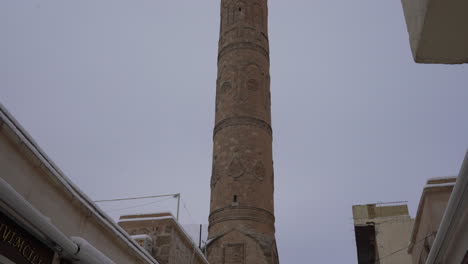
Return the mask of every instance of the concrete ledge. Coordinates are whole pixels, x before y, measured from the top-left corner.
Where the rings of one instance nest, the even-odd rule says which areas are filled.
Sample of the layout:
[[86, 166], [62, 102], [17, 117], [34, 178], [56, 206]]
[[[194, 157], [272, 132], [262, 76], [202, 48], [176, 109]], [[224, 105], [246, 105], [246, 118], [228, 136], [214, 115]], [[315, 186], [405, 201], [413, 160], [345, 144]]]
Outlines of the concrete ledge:
[[408, 30], [411, 48], [415, 62], [420, 63], [459, 64], [468, 62], [468, 1], [460, 0], [401, 0]]

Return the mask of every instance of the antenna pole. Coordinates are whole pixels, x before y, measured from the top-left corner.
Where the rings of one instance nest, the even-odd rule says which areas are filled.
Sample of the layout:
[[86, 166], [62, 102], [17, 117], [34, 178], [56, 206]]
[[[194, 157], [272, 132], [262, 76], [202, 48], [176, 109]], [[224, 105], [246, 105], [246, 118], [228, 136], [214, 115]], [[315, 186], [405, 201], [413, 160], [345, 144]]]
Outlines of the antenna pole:
[[177, 205], [177, 212], [176, 219], [179, 220], [179, 214], [180, 202], [181, 196], [179, 192], [178, 194], [174, 195], [177, 196], [178, 200]]

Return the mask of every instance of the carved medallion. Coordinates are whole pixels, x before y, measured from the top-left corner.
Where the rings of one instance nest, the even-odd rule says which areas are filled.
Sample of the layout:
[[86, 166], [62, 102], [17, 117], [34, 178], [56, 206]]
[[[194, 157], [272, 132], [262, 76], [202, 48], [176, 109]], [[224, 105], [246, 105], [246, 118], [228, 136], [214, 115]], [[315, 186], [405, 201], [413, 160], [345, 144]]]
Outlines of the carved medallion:
[[221, 92], [224, 93], [229, 93], [227, 92], [231, 91], [232, 87], [231, 83], [229, 81], [225, 81], [227, 82], [224, 82], [221, 88]]
[[234, 177], [232, 178], [237, 179], [245, 174], [245, 167], [242, 163], [238, 156], [239, 155], [234, 155], [234, 157], [229, 166], [229, 176]]
[[244, 264], [245, 262], [245, 248], [244, 244], [227, 244], [224, 249], [225, 250], [224, 259], [224, 263], [227, 264]]
[[247, 83], [247, 87], [249, 91], [254, 91], [252, 92], [258, 91], [258, 86], [259, 88], [258, 81], [254, 79], [249, 79]]
[[243, 73], [245, 74], [245, 92], [247, 97], [245, 102], [252, 110], [257, 111], [265, 112], [266, 108], [265, 107], [267, 98], [266, 97], [268, 90], [266, 86], [266, 78], [265, 73], [259, 65], [250, 61], [243, 69]]
[[265, 168], [262, 161], [257, 161], [254, 167], [254, 174], [257, 179], [261, 181], [263, 181], [266, 173]]

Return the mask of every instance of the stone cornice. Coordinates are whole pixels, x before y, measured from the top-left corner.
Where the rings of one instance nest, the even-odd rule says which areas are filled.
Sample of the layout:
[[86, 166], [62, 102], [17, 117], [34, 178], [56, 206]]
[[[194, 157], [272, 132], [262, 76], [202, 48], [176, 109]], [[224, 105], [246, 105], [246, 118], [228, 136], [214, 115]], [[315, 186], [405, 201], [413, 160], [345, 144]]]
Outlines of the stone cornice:
[[270, 63], [269, 52], [267, 49], [260, 45], [250, 42], [235, 42], [230, 44], [229, 44], [221, 48], [220, 49], [218, 55], [218, 63], [219, 63], [223, 56], [230, 52], [235, 51], [233, 50], [245, 49], [252, 50], [258, 52], [264, 56], [267, 60]]
[[217, 133], [227, 127], [234, 126], [246, 125], [249, 126], [255, 126], [264, 130], [270, 135], [272, 135], [272, 129], [270, 125], [266, 122], [263, 120], [257, 118], [246, 116], [240, 116], [236, 117], [232, 117], [224, 119], [216, 124], [214, 130], [213, 137], [215, 137]]

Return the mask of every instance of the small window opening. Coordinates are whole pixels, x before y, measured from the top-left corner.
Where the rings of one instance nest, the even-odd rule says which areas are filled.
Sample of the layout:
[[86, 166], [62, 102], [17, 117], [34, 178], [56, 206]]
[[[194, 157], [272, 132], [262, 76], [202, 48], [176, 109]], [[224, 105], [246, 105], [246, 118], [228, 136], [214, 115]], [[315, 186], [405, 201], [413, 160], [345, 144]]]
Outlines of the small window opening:
[[240, 6], [238, 10], [239, 10], [240, 13], [242, 10], [242, 8]]
[[233, 198], [233, 202], [237, 202], [237, 195], [234, 195]]

